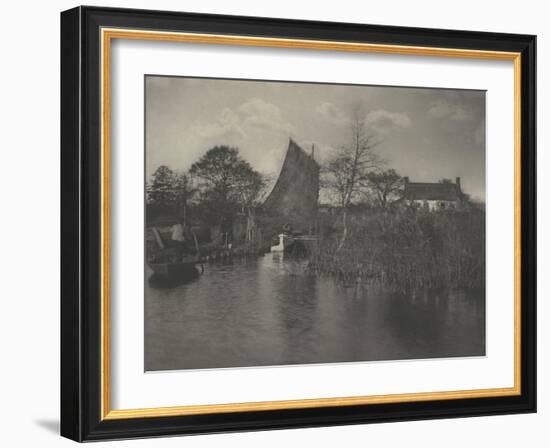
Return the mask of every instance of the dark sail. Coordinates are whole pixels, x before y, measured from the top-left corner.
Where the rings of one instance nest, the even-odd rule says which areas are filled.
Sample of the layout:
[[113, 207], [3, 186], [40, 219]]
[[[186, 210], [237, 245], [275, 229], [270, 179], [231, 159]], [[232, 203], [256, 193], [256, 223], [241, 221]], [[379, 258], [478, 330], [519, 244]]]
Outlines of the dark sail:
[[314, 219], [317, 212], [319, 189], [319, 166], [312, 156], [308, 154], [290, 138], [286, 156], [280, 174], [272, 191], [265, 201], [263, 207], [264, 212], [269, 215], [287, 218], [289, 222], [305, 225], [308, 220]]

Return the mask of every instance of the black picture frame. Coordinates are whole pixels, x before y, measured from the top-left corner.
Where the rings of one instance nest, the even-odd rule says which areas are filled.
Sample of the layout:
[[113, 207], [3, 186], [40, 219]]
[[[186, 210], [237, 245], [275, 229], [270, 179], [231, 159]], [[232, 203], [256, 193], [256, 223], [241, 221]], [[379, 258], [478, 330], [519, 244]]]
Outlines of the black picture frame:
[[[536, 62], [536, 36], [526, 35], [323, 22], [92, 7], [78, 7], [61, 13], [61, 325], [61, 435], [79, 441], [306, 427], [536, 412]], [[100, 243], [101, 227], [100, 76], [100, 31], [103, 27], [253, 36], [272, 38], [319, 40], [511, 52], [521, 53], [521, 315], [521, 394], [510, 396], [278, 410], [101, 420], [101, 252]]]

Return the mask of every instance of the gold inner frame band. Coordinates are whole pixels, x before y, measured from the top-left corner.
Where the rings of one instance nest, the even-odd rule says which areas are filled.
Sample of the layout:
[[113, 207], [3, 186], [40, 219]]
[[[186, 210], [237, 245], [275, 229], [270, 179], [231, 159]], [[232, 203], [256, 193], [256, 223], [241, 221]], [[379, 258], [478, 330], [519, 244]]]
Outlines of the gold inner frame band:
[[[134, 29], [101, 28], [101, 214], [101, 358], [101, 420], [192, 415], [269, 410], [302, 409], [310, 408], [457, 399], [521, 395], [521, 245], [521, 53], [462, 49], [311, 40], [170, 32], [147, 31]], [[112, 39], [141, 40], [226, 45], [285, 48], [423, 56], [499, 60], [513, 61], [514, 65], [514, 261], [514, 387], [448, 391], [342, 397], [200, 405], [130, 409], [111, 409], [110, 322], [110, 158], [111, 151], [110, 132], [111, 121], [110, 116], [110, 52]]]

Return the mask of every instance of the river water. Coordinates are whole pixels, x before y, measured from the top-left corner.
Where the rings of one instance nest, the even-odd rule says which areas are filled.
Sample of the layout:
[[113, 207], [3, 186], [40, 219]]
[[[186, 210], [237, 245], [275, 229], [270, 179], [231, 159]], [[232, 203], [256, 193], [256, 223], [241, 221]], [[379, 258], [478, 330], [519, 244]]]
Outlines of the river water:
[[145, 367], [146, 371], [159, 370], [213, 368], [429, 358], [438, 357], [479, 356], [485, 355], [485, 301], [483, 292], [442, 291], [411, 295], [391, 293], [378, 286], [360, 285], [345, 287], [328, 278], [311, 277], [304, 274], [304, 262], [284, 258], [283, 254], [267, 254], [260, 258], [231, 260], [218, 264], [207, 264], [203, 275], [190, 283], [167, 289], [157, 289], [146, 283], [145, 290]]

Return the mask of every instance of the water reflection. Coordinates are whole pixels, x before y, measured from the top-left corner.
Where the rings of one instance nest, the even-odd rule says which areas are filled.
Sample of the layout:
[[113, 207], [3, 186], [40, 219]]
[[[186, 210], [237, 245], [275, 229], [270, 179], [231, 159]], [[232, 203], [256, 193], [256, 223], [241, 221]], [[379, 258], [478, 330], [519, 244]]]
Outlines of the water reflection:
[[263, 257], [206, 265], [204, 274], [194, 282], [169, 289], [155, 289], [146, 283], [145, 306], [145, 370], [189, 369], [401, 359], [485, 355], [485, 309], [484, 292], [462, 291], [435, 291], [407, 296], [386, 291], [380, 287], [364, 284], [345, 288], [328, 279], [304, 275], [304, 261], [288, 260], [280, 254], [268, 254]]

